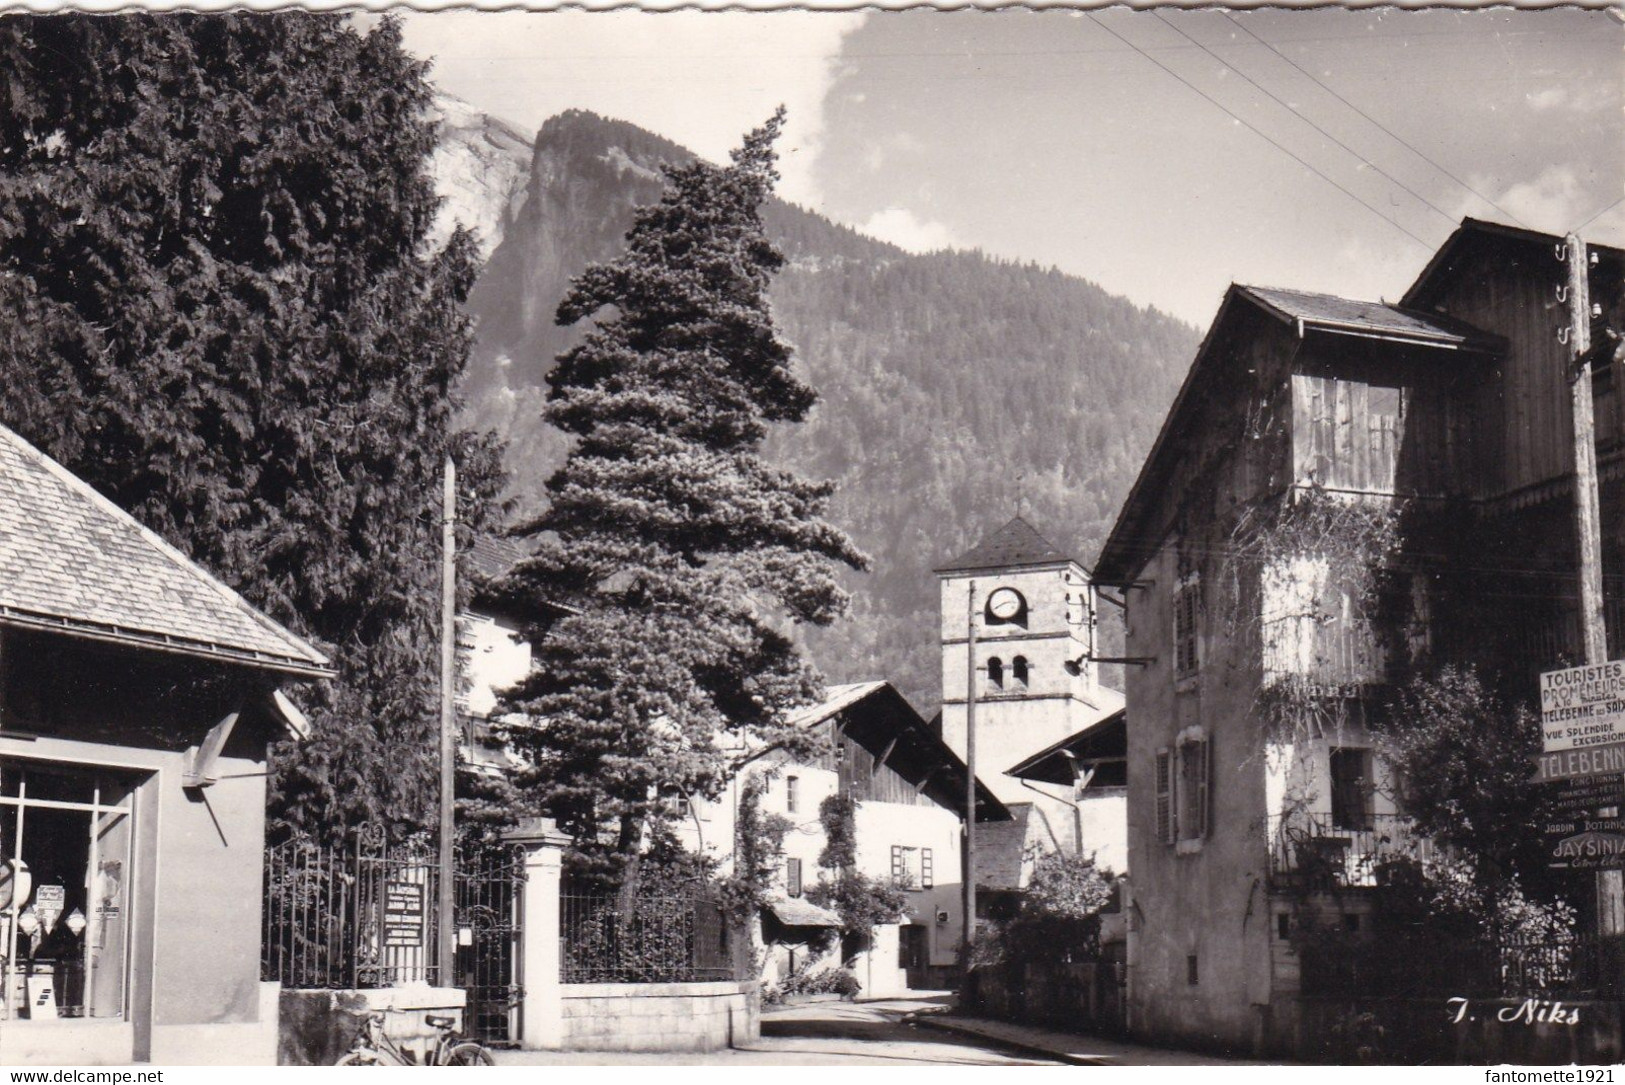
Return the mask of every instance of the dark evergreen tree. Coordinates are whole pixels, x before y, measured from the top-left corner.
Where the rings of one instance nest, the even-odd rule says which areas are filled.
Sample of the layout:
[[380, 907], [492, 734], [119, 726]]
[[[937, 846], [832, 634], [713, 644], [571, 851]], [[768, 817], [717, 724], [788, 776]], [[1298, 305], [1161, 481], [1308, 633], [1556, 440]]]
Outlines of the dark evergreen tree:
[[645, 833], [670, 818], [669, 791], [715, 798], [749, 753], [772, 747], [804, 753], [814, 739], [789, 723], [788, 713], [818, 696], [820, 682], [788, 637], [787, 623], [827, 624], [847, 608], [836, 568], [866, 563], [847, 537], [820, 517], [833, 486], [805, 481], [765, 462], [759, 451], [771, 423], [800, 422], [816, 396], [793, 372], [791, 351], [774, 330], [766, 288], [784, 259], [764, 236], [760, 210], [776, 179], [774, 147], [783, 111], [748, 136], [727, 167], [698, 162], [665, 168], [665, 195], [638, 212], [622, 256], [579, 275], [558, 309], [563, 325], [595, 317], [593, 326], [550, 372], [548, 419], [575, 439], [570, 456], [548, 483], [549, 508], [526, 529], [540, 541], [539, 553], [510, 579], [511, 591], [575, 605], [582, 613], [562, 620], [541, 643], [535, 675], [511, 698], [511, 707], [545, 723], [521, 734], [536, 765], [526, 781], [540, 806], [575, 836], [578, 859], [601, 859], [608, 868], [636, 852]]
[[394, 21], [360, 34], [342, 15], [7, 16], [0, 31], [0, 418], [290, 626], [331, 648], [340, 678], [307, 692], [316, 733], [303, 747], [278, 751], [276, 783], [282, 815], [306, 827], [336, 827], [366, 817], [404, 825], [423, 820], [432, 791], [440, 460], [454, 450], [462, 464], [465, 509], [476, 522], [490, 510], [498, 481], [492, 440], [455, 432], [453, 390], [467, 362], [471, 331], [462, 307], [476, 270], [473, 241], [461, 232], [437, 252], [426, 241], [437, 203], [425, 168], [436, 139], [425, 66], [405, 53]]

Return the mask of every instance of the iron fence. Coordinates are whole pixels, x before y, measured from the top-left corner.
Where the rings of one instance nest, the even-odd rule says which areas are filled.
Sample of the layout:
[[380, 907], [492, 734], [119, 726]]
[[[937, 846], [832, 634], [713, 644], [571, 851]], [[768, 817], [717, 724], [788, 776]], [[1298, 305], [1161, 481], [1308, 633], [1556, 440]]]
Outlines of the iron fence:
[[1299, 811], [1270, 820], [1271, 872], [1273, 884], [1308, 889], [1377, 887], [1383, 883], [1390, 864], [1431, 859], [1441, 854], [1435, 844], [1416, 830], [1410, 818], [1400, 815], [1363, 815], [1355, 825], [1336, 825], [1330, 816]]
[[298, 836], [266, 849], [260, 977], [294, 989], [346, 989], [380, 987], [411, 982], [439, 982], [436, 954], [439, 872], [435, 851], [422, 839], [393, 844], [380, 829], [365, 824], [343, 845], [323, 844]]
[[703, 893], [642, 893], [625, 900], [614, 894], [567, 894], [561, 897], [561, 953], [564, 983], [614, 982], [627, 983], [686, 982], [737, 979], [727, 910], [715, 899]]
[[1298, 944], [1301, 992], [1307, 996], [1413, 998], [1455, 997], [1480, 998], [1546, 997], [1612, 999], [1622, 995], [1621, 973], [1625, 965], [1625, 939], [1578, 934], [1545, 939], [1510, 938], [1499, 941], [1443, 936], [1437, 932], [1421, 930], [1360, 933], [1320, 932]]

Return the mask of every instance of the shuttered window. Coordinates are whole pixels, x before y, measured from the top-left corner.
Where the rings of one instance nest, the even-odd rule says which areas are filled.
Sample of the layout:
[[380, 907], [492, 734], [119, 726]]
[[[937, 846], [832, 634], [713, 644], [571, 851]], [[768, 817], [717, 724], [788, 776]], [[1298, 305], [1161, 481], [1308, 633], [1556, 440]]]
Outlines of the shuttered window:
[[901, 885], [905, 883], [907, 876], [907, 867], [904, 847], [894, 845], [891, 850], [891, 864], [892, 880], [894, 885]]
[[921, 851], [920, 865], [921, 873], [921, 887], [927, 889], [934, 888], [934, 874], [932, 849], [924, 847]]
[[802, 859], [791, 858], [787, 860], [786, 869], [786, 891], [788, 896], [793, 898], [801, 896], [803, 891], [802, 878]]
[[1165, 844], [1174, 843], [1173, 809], [1172, 804], [1172, 775], [1170, 751], [1165, 749], [1157, 751], [1155, 769], [1156, 839]]
[[1193, 576], [1181, 580], [1176, 590], [1174, 598], [1174, 653], [1176, 677], [1183, 678], [1196, 674], [1199, 664], [1198, 631], [1200, 608], [1200, 581]]
[[1177, 839], [1182, 840], [1199, 840], [1208, 836], [1210, 800], [1210, 745], [1205, 737], [1182, 742], [1178, 748], [1177, 811]]

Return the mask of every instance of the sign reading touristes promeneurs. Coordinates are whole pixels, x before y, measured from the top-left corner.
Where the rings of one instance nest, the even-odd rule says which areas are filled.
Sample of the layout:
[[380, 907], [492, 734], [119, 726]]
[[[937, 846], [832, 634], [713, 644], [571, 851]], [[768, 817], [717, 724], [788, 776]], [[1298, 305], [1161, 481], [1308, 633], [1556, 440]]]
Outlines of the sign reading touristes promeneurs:
[[1596, 665], [1575, 667], [1543, 673], [1540, 678], [1543, 750], [1536, 760], [1535, 782], [1559, 781], [1625, 772], [1625, 659]]
[[1581, 666], [1543, 673], [1540, 678], [1540, 690], [1544, 752], [1549, 753], [1600, 746], [1625, 741], [1625, 659], [1591, 666]]

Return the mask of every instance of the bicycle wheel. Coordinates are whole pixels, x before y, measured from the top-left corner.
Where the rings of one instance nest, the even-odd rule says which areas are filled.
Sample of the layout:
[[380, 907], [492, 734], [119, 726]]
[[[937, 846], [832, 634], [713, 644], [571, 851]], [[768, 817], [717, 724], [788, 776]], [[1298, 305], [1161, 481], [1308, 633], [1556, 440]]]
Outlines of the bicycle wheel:
[[454, 1066], [494, 1066], [494, 1061], [489, 1051], [477, 1042], [470, 1041], [457, 1044], [446, 1053], [443, 1065]]
[[380, 1065], [377, 1058], [352, 1049], [335, 1062], [334, 1066], [376, 1066]]

